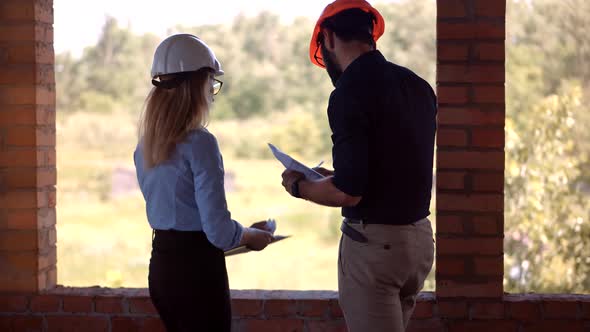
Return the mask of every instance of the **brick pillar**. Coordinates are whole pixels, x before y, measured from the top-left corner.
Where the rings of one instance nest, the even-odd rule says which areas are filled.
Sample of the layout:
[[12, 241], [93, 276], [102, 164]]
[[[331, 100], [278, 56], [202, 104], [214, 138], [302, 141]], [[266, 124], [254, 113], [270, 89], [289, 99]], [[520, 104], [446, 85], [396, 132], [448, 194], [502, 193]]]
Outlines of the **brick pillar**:
[[53, 4], [51, 0], [0, 0], [0, 272], [0, 292], [35, 292], [55, 287], [56, 280], [55, 186], [56, 182], [55, 151], [55, 99], [53, 33]]
[[504, 133], [505, 99], [504, 89], [505, 75], [505, 0], [437, 0], [437, 88], [439, 105], [437, 147], [437, 248], [436, 291], [437, 297], [464, 297], [495, 298], [503, 296], [503, 239]]

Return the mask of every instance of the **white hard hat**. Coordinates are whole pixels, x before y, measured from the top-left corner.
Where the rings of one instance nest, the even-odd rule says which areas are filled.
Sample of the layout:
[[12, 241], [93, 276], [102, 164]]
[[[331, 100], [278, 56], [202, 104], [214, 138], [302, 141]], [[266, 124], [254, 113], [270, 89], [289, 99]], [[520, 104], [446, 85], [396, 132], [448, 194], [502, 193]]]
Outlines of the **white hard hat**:
[[202, 68], [212, 68], [217, 76], [224, 74], [220, 64], [211, 48], [196, 36], [189, 34], [176, 34], [167, 38], [160, 43], [155, 52], [151, 72], [152, 79], [160, 75], [196, 71]]

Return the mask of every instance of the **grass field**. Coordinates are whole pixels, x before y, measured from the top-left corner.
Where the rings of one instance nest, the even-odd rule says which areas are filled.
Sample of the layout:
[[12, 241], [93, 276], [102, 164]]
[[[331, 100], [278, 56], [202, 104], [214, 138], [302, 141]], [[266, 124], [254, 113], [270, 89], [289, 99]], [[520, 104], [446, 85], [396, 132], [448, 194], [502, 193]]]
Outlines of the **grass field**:
[[[109, 198], [112, 171], [117, 168], [133, 170], [132, 152], [135, 143], [131, 138], [121, 142], [104, 142], [104, 147], [113, 144], [113, 148], [82, 148], [68, 130], [62, 130], [58, 142], [58, 225], [58, 279], [60, 284], [71, 286], [84, 286], [97, 285], [106, 286], [147, 287], [147, 270], [150, 252], [151, 231], [145, 216], [145, 204], [139, 191], [134, 191], [124, 196]], [[263, 251], [230, 257], [227, 261], [231, 288], [239, 289], [335, 290], [337, 286], [336, 260], [338, 247], [340, 214], [339, 210], [318, 206], [304, 201], [291, 198], [280, 186], [282, 167], [276, 160], [245, 160], [225, 158], [226, 172], [234, 175], [233, 189], [227, 192], [228, 205], [233, 218], [247, 225], [256, 221], [272, 217], [278, 221], [278, 234], [293, 235], [290, 239], [274, 244]], [[434, 289], [433, 280], [431, 275], [425, 289]], [[313, 160], [304, 160], [309, 163], [318, 162]]]

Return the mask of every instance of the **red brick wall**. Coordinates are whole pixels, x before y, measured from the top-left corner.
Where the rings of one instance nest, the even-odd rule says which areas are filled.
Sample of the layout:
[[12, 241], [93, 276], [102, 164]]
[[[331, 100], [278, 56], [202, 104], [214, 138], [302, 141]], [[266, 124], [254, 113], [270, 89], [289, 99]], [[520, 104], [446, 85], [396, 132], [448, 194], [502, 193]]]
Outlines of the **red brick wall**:
[[[145, 289], [63, 288], [59, 287], [48, 294], [0, 294], [0, 331], [7, 332], [15, 331], [106, 332], [152, 332], [164, 330]], [[483, 299], [464, 299], [456, 301], [438, 299], [431, 293], [425, 293], [420, 296], [414, 316], [408, 332], [433, 332], [437, 331], [460, 332], [542, 332], [546, 331], [581, 332], [590, 330], [590, 296], [509, 295], [497, 300]], [[234, 317], [233, 327], [234, 332], [342, 332], [346, 330], [335, 292], [238, 291], [234, 291], [232, 304]]]
[[0, 291], [24, 291], [31, 292], [53, 288], [56, 283], [55, 185], [56, 181], [55, 154], [55, 100], [52, 1], [16, 0], [0, 0], [0, 272]]
[[[552, 331], [575, 332], [590, 331], [590, 296], [556, 295], [504, 295], [502, 287], [503, 263], [504, 80], [505, 0], [437, 0], [438, 15], [437, 24], [437, 92], [440, 106], [437, 163], [437, 292], [421, 294], [410, 327], [411, 332], [508, 331], [512, 332]], [[55, 101], [53, 40], [52, 31], [53, 12], [51, 0], [0, 0], [0, 331], [105, 331], [162, 331], [163, 327], [149, 299], [147, 289], [56, 288], [55, 181]], [[335, 292], [233, 291], [234, 331], [346, 331]]]
[[504, 129], [505, 108], [504, 95], [505, 70], [504, 65], [505, 18], [505, 0], [437, 0], [437, 86], [439, 107], [437, 143], [436, 207], [437, 219], [437, 248], [436, 293], [439, 298], [467, 297], [486, 298], [499, 298], [503, 295], [502, 279], [503, 275]]

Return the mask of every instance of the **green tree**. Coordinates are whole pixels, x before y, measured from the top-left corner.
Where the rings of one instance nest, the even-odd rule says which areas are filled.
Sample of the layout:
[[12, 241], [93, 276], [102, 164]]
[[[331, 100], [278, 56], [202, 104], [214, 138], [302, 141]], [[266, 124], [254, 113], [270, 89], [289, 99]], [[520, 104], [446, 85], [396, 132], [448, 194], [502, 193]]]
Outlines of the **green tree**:
[[572, 129], [577, 123], [576, 116], [582, 108], [582, 94], [579, 86], [566, 87], [562, 93], [545, 98], [528, 113], [528, 120], [537, 125], [525, 127], [516, 132], [514, 122], [508, 118], [506, 126], [507, 138], [506, 200], [505, 204], [506, 226], [506, 283], [509, 290], [515, 291], [584, 292], [590, 290], [590, 225], [588, 221], [590, 209], [587, 193], [582, 192], [577, 185], [583, 160], [575, 148], [577, 137]]
[[533, 2], [512, 0], [508, 2], [507, 70], [506, 181], [506, 283], [508, 291], [525, 291], [562, 292], [567, 291], [588, 292], [590, 288], [586, 259], [589, 255], [588, 228], [580, 222], [588, 219], [590, 211], [588, 202], [590, 135], [586, 129], [590, 124], [587, 105], [590, 79], [586, 64], [590, 61], [590, 43], [586, 35], [590, 28], [590, 20], [587, 16], [590, 2], [582, 0], [538, 0]]
[[436, 7], [432, 0], [413, 0], [379, 4], [375, 5], [384, 18], [386, 24], [384, 36], [376, 43], [378, 47], [389, 60], [412, 70], [429, 82], [434, 88], [436, 61], [436, 44], [435, 40], [436, 26]]
[[107, 18], [101, 34], [96, 45], [86, 48], [81, 58], [75, 59], [69, 54], [57, 55], [56, 60], [56, 83], [58, 91], [58, 107], [64, 111], [112, 112], [116, 109], [125, 109], [125, 111], [137, 114], [141, 108], [143, 101], [149, 90], [149, 72], [153, 51], [158, 41], [157, 37], [150, 35], [137, 36], [128, 29], [119, 27], [115, 18]]

